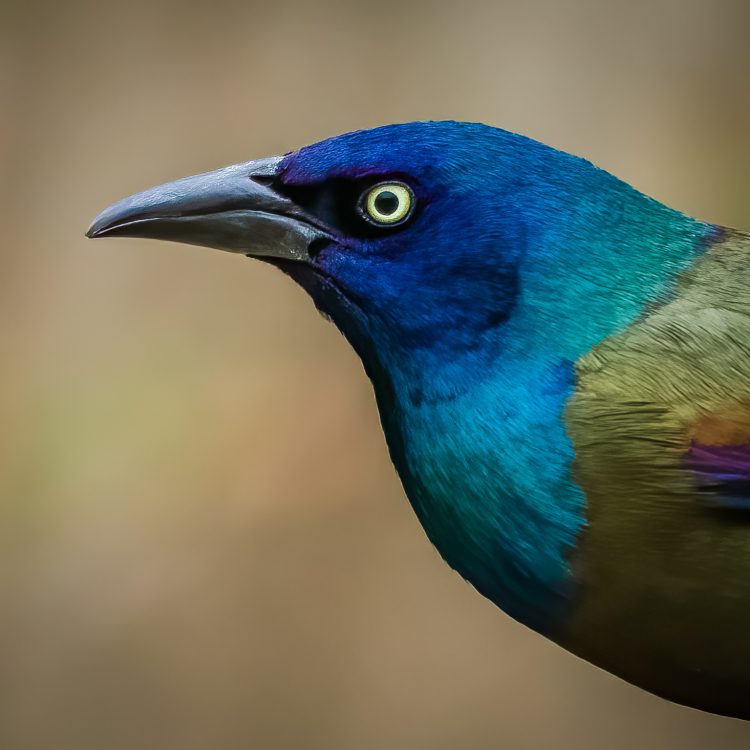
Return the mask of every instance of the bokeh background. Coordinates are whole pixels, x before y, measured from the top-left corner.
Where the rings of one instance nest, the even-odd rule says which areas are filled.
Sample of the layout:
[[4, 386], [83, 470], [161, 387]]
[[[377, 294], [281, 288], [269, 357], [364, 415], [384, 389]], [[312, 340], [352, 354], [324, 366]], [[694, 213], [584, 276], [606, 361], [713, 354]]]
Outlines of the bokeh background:
[[4, 750], [240, 750], [327, 750], [543, 748], [748, 748], [750, 726], [670, 705], [589, 666], [515, 624], [446, 568], [420, 531], [387, 458], [370, 387], [352, 351], [298, 289], [271, 268], [229, 254], [148, 241], [87, 242], [82, 235], [94, 213], [123, 195], [172, 178], [290, 149], [344, 131], [396, 121], [433, 118], [477, 120], [516, 130], [591, 159], [659, 199], [706, 220], [750, 229], [750, 7], [746, 0], [498, 0], [494, 3], [171, 0], [0, 2], [0, 747]]

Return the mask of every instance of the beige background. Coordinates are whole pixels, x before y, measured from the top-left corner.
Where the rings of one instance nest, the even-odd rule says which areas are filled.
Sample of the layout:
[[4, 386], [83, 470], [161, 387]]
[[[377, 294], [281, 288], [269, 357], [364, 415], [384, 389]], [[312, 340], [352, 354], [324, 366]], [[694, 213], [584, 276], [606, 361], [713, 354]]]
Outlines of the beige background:
[[12, 2], [0, 0], [0, 360], [0, 749], [184, 750], [576, 748], [748, 748], [750, 726], [671, 706], [589, 666], [513, 623], [446, 568], [424, 538], [389, 464], [369, 386], [353, 353], [298, 289], [271, 268], [217, 252], [147, 241], [86, 242], [82, 235], [94, 213], [126, 194], [174, 177], [287, 150], [349, 129], [423, 118], [478, 120], [516, 130], [587, 157], [669, 204], [708, 220], [750, 229], [750, 7], [745, 0], [572, 1], [469, 3], [228, 1]]

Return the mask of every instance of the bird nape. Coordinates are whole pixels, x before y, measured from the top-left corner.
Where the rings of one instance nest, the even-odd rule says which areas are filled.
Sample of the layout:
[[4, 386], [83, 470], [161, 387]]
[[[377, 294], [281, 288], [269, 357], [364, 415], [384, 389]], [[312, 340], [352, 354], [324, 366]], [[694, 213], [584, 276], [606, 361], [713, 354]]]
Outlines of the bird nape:
[[653, 200], [590, 163], [517, 135], [480, 124], [421, 121], [338, 136], [280, 157], [248, 162], [146, 190], [103, 211], [87, 235], [158, 238], [224, 249], [271, 262], [299, 283], [353, 345], [372, 381], [389, 450], [410, 501], [428, 536], [448, 563], [508, 614], [576, 654], [655, 694], [708, 711], [750, 720], [750, 236], [694, 220]]

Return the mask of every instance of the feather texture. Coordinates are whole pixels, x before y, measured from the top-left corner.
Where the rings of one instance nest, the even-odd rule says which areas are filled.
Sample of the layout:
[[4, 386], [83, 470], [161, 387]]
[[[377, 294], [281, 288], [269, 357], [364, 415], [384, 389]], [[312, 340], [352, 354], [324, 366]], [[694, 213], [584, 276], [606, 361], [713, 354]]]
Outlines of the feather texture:
[[566, 414], [576, 450], [576, 475], [587, 496], [590, 527], [576, 553], [574, 564], [586, 591], [563, 642], [574, 651], [655, 692], [688, 704], [750, 718], [750, 639], [746, 639], [750, 585], [750, 530], [740, 519], [715, 511], [736, 496], [747, 479], [750, 429], [750, 298], [742, 291], [750, 287], [750, 241], [740, 233], [728, 233], [681, 278], [675, 298], [624, 331], [606, 340], [578, 362], [578, 386]]
[[[256, 178], [251, 212], [245, 179], [224, 182], [227, 175], [247, 175], [248, 163], [142, 193], [104, 213], [91, 230], [98, 237], [113, 217], [140, 218], [168, 209], [156, 224], [135, 220], [121, 225], [144, 233], [169, 226], [172, 237], [205, 245], [219, 228], [220, 247], [253, 247], [240, 232], [250, 217], [266, 240], [257, 253], [299, 282], [355, 348], [373, 385], [390, 454], [418, 519], [446, 561], [507, 613], [592, 662], [655, 693], [698, 708], [750, 719], [750, 330], [750, 239], [744, 234], [697, 221], [659, 203], [585, 161], [514, 134], [476, 124], [427, 121], [341, 135], [275, 159], [249, 163]], [[404, 220], [384, 227], [362, 213], [372, 188], [396, 181], [412, 202]], [[278, 233], [282, 253], [267, 245]], [[197, 222], [203, 234], [189, 236]]]

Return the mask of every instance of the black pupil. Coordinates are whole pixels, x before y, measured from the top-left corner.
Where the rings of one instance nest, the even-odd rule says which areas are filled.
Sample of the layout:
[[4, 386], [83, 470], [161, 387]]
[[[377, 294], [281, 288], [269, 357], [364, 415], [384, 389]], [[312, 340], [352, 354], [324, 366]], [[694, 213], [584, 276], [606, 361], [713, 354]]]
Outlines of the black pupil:
[[388, 190], [384, 190], [377, 195], [374, 201], [374, 208], [382, 215], [389, 216], [395, 213], [399, 207], [399, 200], [396, 194]]

